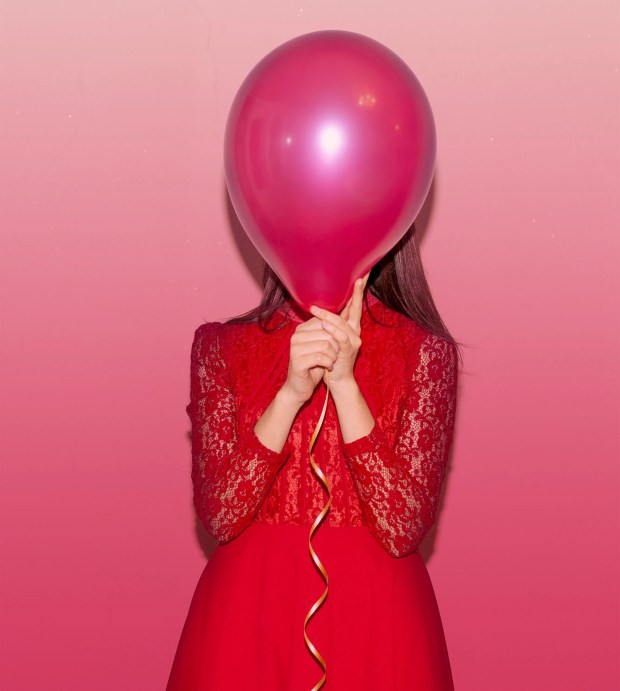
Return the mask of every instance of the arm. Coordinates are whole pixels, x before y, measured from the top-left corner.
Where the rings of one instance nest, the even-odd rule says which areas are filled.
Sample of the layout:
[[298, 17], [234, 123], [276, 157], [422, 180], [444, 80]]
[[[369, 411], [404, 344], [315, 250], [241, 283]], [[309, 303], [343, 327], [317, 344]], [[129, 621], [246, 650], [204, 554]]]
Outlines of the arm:
[[[388, 553], [395, 557], [404, 556], [415, 551], [433, 524], [452, 440], [456, 408], [456, 393], [458, 374], [457, 346], [430, 333], [421, 343], [417, 367], [407, 376], [405, 396], [398, 413], [398, 424], [395, 433], [385, 429], [381, 416], [364, 436], [348, 441], [343, 430], [343, 451], [359, 496], [365, 518], [371, 532]], [[360, 392], [357, 404], [346, 406], [344, 400], [335, 401], [337, 408], [356, 416], [355, 421], [348, 420], [344, 430], [368, 430], [372, 416]], [[347, 397], [350, 404], [356, 394], [350, 392]]]
[[[265, 498], [279, 470], [291, 453], [287, 443], [278, 451], [267, 447], [257, 435], [254, 428], [237, 429], [237, 419], [234, 397], [228, 381], [225, 361], [221, 357], [218, 334], [222, 324], [208, 321], [195, 331], [191, 352], [190, 383], [190, 403], [185, 407], [192, 423], [192, 475], [194, 504], [199, 518], [208, 532], [220, 542], [229, 542], [249, 526]], [[263, 416], [268, 414], [269, 422], [282, 425], [290, 418], [289, 430], [296, 411], [289, 410], [287, 401], [277, 394]], [[288, 434], [269, 433], [262, 438], [286, 440]]]

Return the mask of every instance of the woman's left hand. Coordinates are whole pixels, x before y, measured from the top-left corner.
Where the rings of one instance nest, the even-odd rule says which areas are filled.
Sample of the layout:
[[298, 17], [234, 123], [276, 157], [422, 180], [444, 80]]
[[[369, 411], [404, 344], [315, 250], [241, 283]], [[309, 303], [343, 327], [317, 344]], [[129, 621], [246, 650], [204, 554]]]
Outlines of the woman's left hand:
[[[322, 320], [323, 328], [334, 337], [339, 347], [337, 359], [332, 369], [329, 373], [329, 383], [330, 389], [335, 389], [354, 381], [353, 368], [361, 343], [361, 315], [364, 290], [369, 276], [370, 270], [366, 275], [356, 281], [353, 294], [339, 315], [313, 305], [309, 311], [316, 317]], [[327, 375], [327, 370], [323, 380], [325, 381]]]

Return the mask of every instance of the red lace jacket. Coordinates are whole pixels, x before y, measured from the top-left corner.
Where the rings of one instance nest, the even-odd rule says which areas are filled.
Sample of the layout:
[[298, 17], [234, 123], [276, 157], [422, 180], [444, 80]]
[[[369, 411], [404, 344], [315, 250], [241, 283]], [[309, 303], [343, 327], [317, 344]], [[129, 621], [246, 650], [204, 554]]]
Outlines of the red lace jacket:
[[[347, 444], [343, 440], [334, 403], [330, 395], [325, 418], [313, 449], [313, 457], [328, 478], [332, 491], [332, 505], [321, 526], [366, 526], [386, 552], [396, 557], [414, 552], [434, 522], [454, 428], [458, 363], [455, 345], [429, 333], [367, 292], [368, 305], [364, 302], [361, 320], [361, 345], [354, 368], [355, 378], [376, 422], [370, 433]], [[254, 432], [255, 424], [287, 378], [290, 338], [301, 319], [295, 311], [276, 310], [267, 326], [271, 330], [284, 321], [284, 327], [265, 335], [256, 324], [203, 323], [195, 331], [191, 352], [190, 401], [186, 409], [192, 424], [192, 478], [196, 513], [208, 532], [222, 544], [235, 538], [253, 522], [312, 524], [327, 501], [327, 494], [310, 465], [308, 447], [324, 403], [326, 387], [322, 381], [297, 414], [285, 446], [280, 454], [262, 444]]]

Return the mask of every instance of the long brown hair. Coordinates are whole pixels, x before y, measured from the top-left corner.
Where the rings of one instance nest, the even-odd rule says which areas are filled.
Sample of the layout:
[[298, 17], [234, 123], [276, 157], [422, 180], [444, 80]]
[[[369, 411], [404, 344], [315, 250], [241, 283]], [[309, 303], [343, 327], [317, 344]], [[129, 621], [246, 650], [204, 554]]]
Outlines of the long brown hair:
[[[384, 304], [393, 310], [407, 316], [427, 331], [455, 344], [462, 363], [461, 343], [454, 339], [443, 322], [435, 305], [426, 279], [419, 251], [414, 223], [397, 244], [379, 261], [371, 269], [366, 288]], [[286, 312], [292, 298], [288, 290], [266, 261], [264, 262], [263, 279], [263, 296], [259, 305], [247, 312], [230, 318], [225, 323], [244, 323], [257, 322], [261, 330], [268, 333], [268, 324], [273, 313], [281, 307]], [[380, 323], [375, 316], [368, 308], [369, 315], [375, 322]], [[274, 330], [281, 328], [287, 323], [283, 320]]]

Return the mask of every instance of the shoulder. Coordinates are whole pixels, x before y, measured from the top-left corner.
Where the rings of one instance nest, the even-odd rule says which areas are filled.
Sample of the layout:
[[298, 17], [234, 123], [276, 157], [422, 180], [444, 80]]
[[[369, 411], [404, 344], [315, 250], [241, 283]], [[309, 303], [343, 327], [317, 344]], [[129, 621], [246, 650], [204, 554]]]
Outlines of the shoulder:
[[433, 382], [433, 386], [443, 390], [448, 389], [455, 389], [458, 381], [458, 350], [456, 344], [436, 334], [423, 330], [417, 361], [417, 372], [424, 374], [423, 379]]
[[454, 363], [457, 359], [457, 347], [453, 342], [433, 333], [417, 327], [421, 334], [420, 345], [420, 349], [426, 353], [431, 357], [435, 357], [448, 364]]
[[248, 328], [251, 324], [237, 323], [232, 324], [218, 321], [209, 321], [201, 324], [195, 329], [194, 338], [205, 339], [214, 339], [226, 337], [230, 334], [237, 335], [240, 331]]
[[218, 321], [211, 321], [200, 324], [194, 331], [192, 350], [203, 356], [218, 356], [223, 357], [231, 351], [248, 348], [253, 340], [253, 325], [248, 323], [235, 323], [231, 324]]
[[194, 341], [208, 343], [214, 341], [224, 340], [228, 338], [234, 338], [238, 336], [241, 330], [248, 327], [248, 324], [230, 324], [218, 321], [209, 321], [201, 324], [194, 330]]
[[221, 325], [222, 326], [221, 322], [204, 322], [197, 327], [194, 331], [193, 342], [195, 346], [198, 345], [207, 344], [217, 339]]
[[453, 370], [458, 367], [458, 350], [456, 344], [449, 340], [424, 328], [412, 319], [397, 312], [399, 340], [404, 347], [405, 361], [409, 363], [411, 370], [428, 369], [429, 374], [438, 375], [440, 371]]
[[208, 360], [213, 360], [219, 356], [220, 352], [220, 335], [223, 325], [221, 322], [213, 321], [201, 323], [196, 329], [195, 327], [191, 350], [192, 358], [204, 362]]

